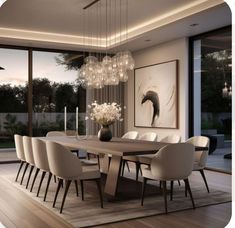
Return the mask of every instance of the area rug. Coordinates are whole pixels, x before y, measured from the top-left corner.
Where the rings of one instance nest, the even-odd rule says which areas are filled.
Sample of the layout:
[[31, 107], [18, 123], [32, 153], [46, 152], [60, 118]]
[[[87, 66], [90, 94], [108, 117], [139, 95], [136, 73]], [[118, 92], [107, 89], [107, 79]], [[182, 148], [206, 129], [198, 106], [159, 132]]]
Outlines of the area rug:
[[[36, 197], [36, 193], [39, 180], [36, 181], [34, 189], [31, 193], [25, 189], [25, 181], [21, 186], [18, 181], [17, 184], [14, 180], [15, 176], [11, 175], [6, 175], [1, 177], [5, 179], [11, 184], [48, 209], [75, 227], [91, 227], [116, 222], [162, 214], [164, 213], [164, 203], [162, 195], [160, 195], [156, 185], [156, 195], [152, 195], [145, 198], [144, 206], [140, 206], [140, 199], [125, 200], [112, 202], [105, 200], [103, 209], [100, 208], [99, 198], [95, 183], [89, 182], [85, 183], [84, 187], [85, 191], [85, 199], [83, 202], [79, 194], [78, 198], [75, 193], [75, 186], [72, 184], [66, 199], [62, 215], [58, 212], [61, 204], [64, 188], [58, 196], [56, 207], [52, 209], [52, 204], [56, 188], [57, 185], [52, 181], [48, 192], [47, 201], [43, 203], [43, 197], [45, 189], [46, 181], [45, 179], [41, 189], [41, 193], [39, 197]], [[204, 187], [205, 186], [195, 186], [191, 183], [192, 192], [194, 197], [196, 207], [199, 207], [229, 202], [231, 201], [231, 194], [226, 192], [221, 191], [214, 189], [210, 189], [209, 195]], [[182, 185], [175, 184], [173, 200], [172, 202], [168, 197], [168, 211], [170, 213], [187, 209], [192, 209], [191, 201], [189, 197], [185, 197], [184, 192], [184, 186]]]

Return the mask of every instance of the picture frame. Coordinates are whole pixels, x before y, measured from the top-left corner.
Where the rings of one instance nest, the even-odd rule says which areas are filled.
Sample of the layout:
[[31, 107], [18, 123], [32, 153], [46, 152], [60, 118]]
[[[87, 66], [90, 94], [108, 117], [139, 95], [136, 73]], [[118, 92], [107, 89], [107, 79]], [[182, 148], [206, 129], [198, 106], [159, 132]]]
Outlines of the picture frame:
[[134, 74], [134, 127], [153, 128], [178, 129], [178, 68], [179, 60], [175, 59], [170, 61], [158, 63], [141, 67], [135, 69]]

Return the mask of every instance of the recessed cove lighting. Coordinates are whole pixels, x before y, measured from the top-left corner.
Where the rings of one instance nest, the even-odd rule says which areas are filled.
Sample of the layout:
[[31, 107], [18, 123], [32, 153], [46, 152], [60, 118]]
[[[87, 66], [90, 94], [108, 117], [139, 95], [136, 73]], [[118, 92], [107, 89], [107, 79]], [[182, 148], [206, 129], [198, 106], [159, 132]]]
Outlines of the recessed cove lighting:
[[5, 2], [7, 1], [5, 0], [0, 0], [0, 8], [4, 3]]
[[192, 27], [194, 27], [200, 25], [198, 23], [194, 23], [189, 25]]

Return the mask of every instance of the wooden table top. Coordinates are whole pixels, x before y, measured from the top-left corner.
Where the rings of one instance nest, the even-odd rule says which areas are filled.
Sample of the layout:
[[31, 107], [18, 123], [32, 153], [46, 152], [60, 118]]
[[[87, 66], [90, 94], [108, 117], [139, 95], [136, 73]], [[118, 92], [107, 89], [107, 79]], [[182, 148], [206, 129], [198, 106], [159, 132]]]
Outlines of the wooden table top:
[[[79, 139], [74, 136], [55, 136], [51, 137], [37, 137], [40, 139], [53, 141], [61, 144], [67, 147], [75, 149], [82, 149], [86, 150], [90, 152], [116, 155], [119, 156], [142, 155], [147, 154], [153, 154], [163, 147], [170, 144], [168, 143], [158, 142], [154, 142], [139, 140], [135, 140], [119, 138], [114, 137], [108, 142], [103, 142], [98, 139], [97, 136], [89, 136], [84, 139]], [[209, 148], [200, 147], [196, 147], [195, 150], [204, 150]]]
[[79, 139], [74, 136], [54, 136], [52, 137], [37, 137], [40, 139], [53, 141], [61, 144], [67, 147], [77, 149], [82, 149], [97, 153], [104, 153], [104, 154], [108, 153], [113, 155], [122, 156], [134, 155], [153, 154], [163, 147], [169, 144], [169, 143], [156, 142], [152, 142], [139, 140], [134, 140], [118, 138], [114, 137], [108, 142], [103, 142], [99, 140], [96, 136], [91, 136], [85, 139]]

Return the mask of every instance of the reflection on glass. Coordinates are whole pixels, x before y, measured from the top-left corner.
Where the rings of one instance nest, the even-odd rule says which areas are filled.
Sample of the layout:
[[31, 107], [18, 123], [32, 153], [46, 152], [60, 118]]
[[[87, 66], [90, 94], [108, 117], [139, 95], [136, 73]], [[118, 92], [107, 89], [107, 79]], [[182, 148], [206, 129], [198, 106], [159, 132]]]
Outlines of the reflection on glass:
[[207, 166], [228, 171], [231, 171], [231, 156], [232, 114], [231, 100], [232, 98], [232, 70], [231, 65], [232, 61], [231, 38], [231, 30], [227, 30], [208, 35], [200, 39], [194, 41], [194, 134], [199, 135], [201, 134], [210, 137], [210, 148]]

